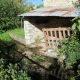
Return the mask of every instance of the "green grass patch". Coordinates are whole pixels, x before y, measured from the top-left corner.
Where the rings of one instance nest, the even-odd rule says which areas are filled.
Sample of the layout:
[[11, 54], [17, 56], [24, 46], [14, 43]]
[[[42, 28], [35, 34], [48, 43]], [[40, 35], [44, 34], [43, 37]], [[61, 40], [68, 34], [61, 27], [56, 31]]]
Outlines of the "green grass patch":
[[8, 32], [1, 33], [0, 36], [0, 40], [5, 41], [12, 41], [12, 40], [9, 35], [9, 32], [11, 31], [6, 31]]
[[24, 37], [24, 29], [22, 28], [17, 28], [19, 29], [10, 30], [0, 34], [0, 40], [5, 41], [12, 41], [12, 40], [9, 35], [9, 33], [13, 33], [17, 35], [18, 36], [20, 36]]
[[15, 29], [9, 32], [16, 34], [18, 36], [24, 37], [24, 29], [22, 28], [19, 28]]

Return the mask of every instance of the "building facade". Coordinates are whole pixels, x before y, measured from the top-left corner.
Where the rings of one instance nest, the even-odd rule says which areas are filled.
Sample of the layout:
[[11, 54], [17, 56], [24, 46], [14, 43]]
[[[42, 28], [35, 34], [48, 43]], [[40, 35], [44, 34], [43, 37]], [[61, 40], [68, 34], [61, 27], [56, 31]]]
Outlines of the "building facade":
[[73, 6], [72, 2], [76, 3], [75, 2], [79, 0], [44, 0], [44, 7], [48, 7], [61, 6], [69, 6], [67, 7], [72, 6]]
[[[43, 44], [45, 44], [43, 32], [43, 28], [51, 28], [66, 27], [71, 27], [71, 23], [70, 20], [74, 17], [78, 16], [77, 14], [76, 16], [75, 10], [74, 6], [73, 8], [72, 0], [44, 0], [44, 7], [39, 9], [33, 10], [29, 12], [21, 14], [20, 16], [24, 16], [24, 26], [25, 38], [26, 44], [30, 44], [34, 43], [36, 38], [39, 38], [37, 39], [41, 38], [43, 39], [42, 42], [43, 43], [42, 45], [43, 47]], [[78, 0], [73, 0], [73, 2], [75, 2]]]

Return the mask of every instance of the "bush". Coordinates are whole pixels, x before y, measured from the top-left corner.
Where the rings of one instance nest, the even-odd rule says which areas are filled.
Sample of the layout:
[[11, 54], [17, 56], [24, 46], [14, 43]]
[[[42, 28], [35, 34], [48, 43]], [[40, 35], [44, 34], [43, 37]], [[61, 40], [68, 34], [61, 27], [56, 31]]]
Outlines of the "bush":
[[9, 63], [9, 66], [8, 64], [6, 69], [5, 67], [5, 62], [7, 62], [3, 59], [0, 59], [0, 79], [3, 80], [31, 80], [30, 77], [29, 78], [27, 74], [24, 70], [20, 69], [20, 68], [19, 64], [20, 66], [19, 62], [18, 64], [13, 64]]

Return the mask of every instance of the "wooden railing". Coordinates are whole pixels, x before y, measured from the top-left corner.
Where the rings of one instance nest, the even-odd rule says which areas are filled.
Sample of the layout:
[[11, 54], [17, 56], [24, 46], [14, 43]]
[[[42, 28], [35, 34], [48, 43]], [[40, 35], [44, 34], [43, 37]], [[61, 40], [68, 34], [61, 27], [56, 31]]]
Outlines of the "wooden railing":
[[60, 28], [43, 28], [44, 39], [45, 41], [46, 47], [53, 46], [58, 46], [58, 41], [60, 40], [64, 40], [69, 39], [67, 38], [71, 35], [69, 34], [72, 34], [72, 31], [70, 27], [63, 28], [59, 27]]

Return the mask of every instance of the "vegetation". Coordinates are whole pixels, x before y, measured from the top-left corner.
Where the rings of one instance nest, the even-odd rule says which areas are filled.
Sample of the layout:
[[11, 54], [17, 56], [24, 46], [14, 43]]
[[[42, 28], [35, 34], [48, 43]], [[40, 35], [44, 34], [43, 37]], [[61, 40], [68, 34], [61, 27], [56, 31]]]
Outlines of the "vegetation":
[[[38, 37], [38, 38], [35, 38], [36, 45], [38, 46], [32, 50], [32, 48], [29, 47], [26, 47], [25, 49], [21, 48], [19, 46], [20, 50], [18, 48], [17, 45], [12, 41], [12, 39], [9, 37], [9, 33], [13, 33], [19, 36], [24, 36], [23, 32], [24, 33], [24, 30], [23, 29], [21, 29], [19, 27], [20, 26], [20, 17], [17, 16], [22, 13], [26, 11], [33, 10], [34, 5], [32, 3], [25, 2], [25, 0], [0, 0], [0, 22], [1, 24], [0, 24], [0, 78], [1, 80], [25, 80], [26, 79], [26, 80], [30, 80], [30, 78], [28, 77], [27, 72], [28, 72], [29, 64], [31, 65], [32, 68], [34, 64], [36, 64], [36, 66], [34, 66], [37, 69], [38, 67], [37, 65], [39, 65], [39, 66], [41, 65], [44, 66], [47, 65], [49, 61], [51, 63], [51, 59], [46, 57], [45, 57], [39, 54], [39, 48], [38, 48], [39, 46], [37, 44], [39, 44], [41, 40], [41, 38]], [[71, 36], [69, 36], [69, 39], [65, 41], [65, 40], [60, 42], [60, 46], [59, 46], [59, 57], [58, 58], [62, 57], [63, 55], [66, 55], [67, 56], [66, 59], [63, 60], [63, 62], [60, 63], [61, 64], [61, 67], [63, 66], [64, 69], [67, 70], [68, 73], [68, 70], [71, 70], [74, 71], [74, 75], [71, 76], [71, 80], [79, 80], [80, 77], [80, 17], [75, 18], [72, 21], [73, 22], [72, 29], [73, 30], [73, 34]], [[32, 59], [25, 60], [22, 55], [20, 55], [20, 52], [17, 51], [25, 51], [26, 50], [26, 51], [30, 51], [33, 52]], [[42, 3], [41, 5], [37, 6], [37, 8], [40, 8], [43, 7]], [[45, 64], [45, 62], [47, 63]], [[47, 67], [48, 68], [49, 66]], [[16, 51], [16, 50], [18, 50]], [[36, 67], [37, 66], [37, 68]], [[6, 4], [7, 3], [7, 4]], [[5, 5], [4, 4], [5, 4]], [[77, 5], [78, 6], [78, 5]], [[36, 61], [36, 62], [35, 62]], [[42, 64], [43, 63], [43, 64]], [[53, 65], [54, 66], [54, 65]], [[41, 69], [40, 69], [41, 70]]]
[[9, 32], [11, 31], [6, 31], [8, 32], [2, 33], [0, 35], [0, 40], [7, 41], [11, 41], [12, 40], [9, 35]]
[[[80, 69], [79, 71], [80, 67], [80, 18], [78, 17], [76, 18], [75, 18], [72, 20], [73, 22], [72, 28], [73, 32], [71, 36], [70, 36], [68, 40], [64, 41], [66, 40], [60, 42], [61, 47], [60, 47], [59, 51], [60, 55], [59, 53], [59, 59], [62, 55], [66, 55], [67, 56], [65, 60], [63, 62], [65, 70], [66, 69], [70, 69], [74, 71], [75, 77], [73, 74], [74, 77], [71, 78], [71, 80], [78, 80], [76, 79], [80, 78]], [[64, 63], [65, 63], [65, 64], [64, 65]]]
[[[1, 64], [0, 69], [0, 79], [3, 80], [31, 80], [28, 76], [27, 74], [28, 70], [29, 64], [35, 64], [30, 62], [30, 61], [24, 59], [22, 55], [23, 54], [20, 54], [20, 52], [16, 52], [19, 50], [17, 46], [14, 42], [9, 36], [10, 33], [13, 33], [19, 36], [25, 37], [24, 36], [24, 30], [18, 26], [22, 25], [20, 23], [21, 21], [19, 16], [18, 18], [18, 15], [27, 11], [33, 10], [34, 5], [31, 3], [27, 2], [24, 0], [0, 0], [0, 24], [1, 22], [0, 27], [0, 66]], [[40, 64], [40, 63], [45, 61], [47, 58], [38, 54], [38, 50], [37, 52], [38, 49], [37, 48], [33, 51], [34, 55], [32, 56], [36, 56], [35, 55], [37, 56], [33, 58], [33, 62], [37, 61], [35, 62], [39, 64]], [[19, 48], [22, 50], [20, 50], [21, 52], [22, 53], [24, 50], [25, 49]], [[26, 49], [25, 50], [29, 50], [30, 48]]]
[[[64, 59], [62, 64], [64, 65], [65, 71], [66, 69], [68, 73], [69, 70], [72, 70], [74, 74], [72, 75], [70, 80], [80, 80], [80, 17], [76, 17], [72, 19], [73, 24], [72, 27], [73, 32], [71, 36], [70, 35], [68, 40], [66, 40], [60, 41], [59, 49], [60, 47], [59, 52], [59, 58], [63, 56], [64, 55], [66, 55], [66, 59]], [[76, 1], [75, 3], [73, 2], [72, 2], [75, 8], [76, 7], [79, 11], [80, 7], [80, 0]]]
[[13, 30], [9, 30], [4, 33], [1, 33], [0, 36], [0, 40], [6, 41], [7, 42], [11, 42], [12, 40], [9, 35], [11, 33], [13, 33], [17, 35], [18, 36], [24, 37], [24, 29], [22, 28], [17, 28]]
[[43, 4], [41, 4], [36, 7], [38, 8], [42, 8], [43, 6]]
[[[34, 65], [36, 61], [36, 64], [40, 64], [43, 62], [44, 62], [47, 60], [48, 63], [49, 59], [50, 58], [47, 58], [39, 54], [38, 50], [39, 52], [39, 49], [38, 48], [34, 48], [33, 50], [28, 47], [25, 47], [24, 49], [20, 47], [18, 43], [19, 49], [17, 46], [12, 40], [9, 36], [9, 33], [13, 33], [19, 36], [22, 36], [20, 35], [25, 36], [23, 34], [24, 30], [20, 28], [19, 30], [19, 28], [17, 29], [7, 31], [4, 33], [0, 34], [0, 44], [1, 48], [0, 46], [0, 52], [1, 64], [0, 65], [3, 66], [0, 70], [1, 73], [0, 74], [2, 80], [6, 79], [11, 80], [24, 80], [25, 77], [26, 80], [30, 80], [30, 78], [28, 78], [27, 73], [29, 66], [31, 65], [32, 68], [35, 67]], [[19, 53], [14, 50], [19, 50], [20, 48], [21, 53], [25, 51], [25, 50], [28, 51], [32, 51], [33, 52], [32, 61], [34, 62], [28, 61], [28, 60], [23, 58], [21, 54], [20, 56], [20, 53]], [[15, 69], [17, 68], [21, 68], [19, 70]], [[35, 66], [38, 67], [37, 65]], [[44, 64], [46, 63], [42, 63]]]
[[16, 34], [18, 36], [24, 37], [24, 29], [22, 28], [17, 28], [13, 30], [10, 30], [10, 32]]
[[29, 11], [34, 9], [34, 5], [30, 2], [26, 2], [24, 6], [24, 11]]
[[80, 9], [80, 0], [79, 0], [75, 2], [73, 0], [72, 3], [76, 9], [77, 8]]
[[[4, 32], [8, 30], [15, 29], [13, 28], [18, 28], [20, 25], [20, 17], [18, 15], [26, 11], [32, 10], [33, 8], [31, 7], [33, 7], [32, 3], [28, 3], [23, 0], [0, 0], [0, 33]], [[7, 3], [7, 4], [6, 5], [6, 3]], [[5, 5], [4, 6], [4, 4], [5, 4]]]
[[[34, 5], [30, 2], [26, 2], [25, 0], [0, 0], [0, 24], [1, 22], [0, 27], [0, 66], [1, 64], [0, 69], [0, 79], [3, 80], [30, 80], [30, 79], [27, 74], [27, 70], [29, 63], [31, 64], [31, 62], [29, 62], [27, 59], [27, 62], [24, 58], [23, 60], [22, 54], [21, 56], [18, 52], [14, 51], [15, 48], [17, 50], [18, 49], [17, 46], [9, 36], [10, 33], [13, 33], [19, 36], [25, 37], [24, 36], [24, 32], [23, 28], [18, 27], [22, 24], [20, 24], [21, 21], [19, 16], [18, 18], [18, 15], [27, 11], [33, 10]], [[37, 62], [44, 61], [45, 58], [41, 56], [38, 55], [38, 56], [33, 59], [33, 60], [37, 60], [39, 61]], [[40, 57], [42, 58], [38, 60], [38, 58]], [[25, 63], [22, 65], [20, 64]], [[37, 53], [34, 54], [37, 55]], [[24, 66], [28, 65], [27, 66], [27, 67]]]
[[26, 71], [25, 71], [20, 68], [20, 64], [19, 63], [15, 64], [9, 63], [10, 64], [6, 66], [5, 64], [6, 60], [1, 58], [0, 61], [0, 79], [3, 80], [31, 80], [29, 76], [28, 78], [28, 75], [26, 73]]
[[[50, 60], [50, 59], [41, 55], [40, 55], [38, 51], [39, 51], [38, 48], [34, 48], [33, 50], [29, 48], [25, 48], [24, 51], [21, 47], [17, 48], [17, 45], [14, 44], [9, 42], [10, 43], [5, 43], [4, 41], [0, 41], [0, 46], [3, 46], [1, 47], [0, 48], [0, 58], [4, 58], [0, 61], [2, 63], [0, 65], [3, 66], [0, 71], [2, 73], [0, 75], [2, 80], [6, 79], [7, 80], [7, 79], [10, 80], [15, 80], [13, 79], [20, 80], [25, 80], [26, 77], [26, 80], [28, 80], [27, 73], [28, 70], [29, 72], [28, 68], [33, 68], [31, 69], [30, 69], [31, 71], [35, 69], [34, 68], [37, 68], [39, 71], [40, 67], [39, 67], [41, 63], [42, 65], [43, 66], [47, 65], [49, 60]], [[32, 51], [33, 53], [32, 57], [31, 55], [32, 59], [30, 60], [26, 60], [28, 59], [23, 58], [21, 54], [23, 54], [21, 53], [25, 51]], [[18, 50], [20, 49], [20, 51], [18, 52], [15, 51]], [[43, 63], [43, 65], [42, 62], [46, 62], [47, 64]], [[18, 45], [19, 47], [19, 44]]]

